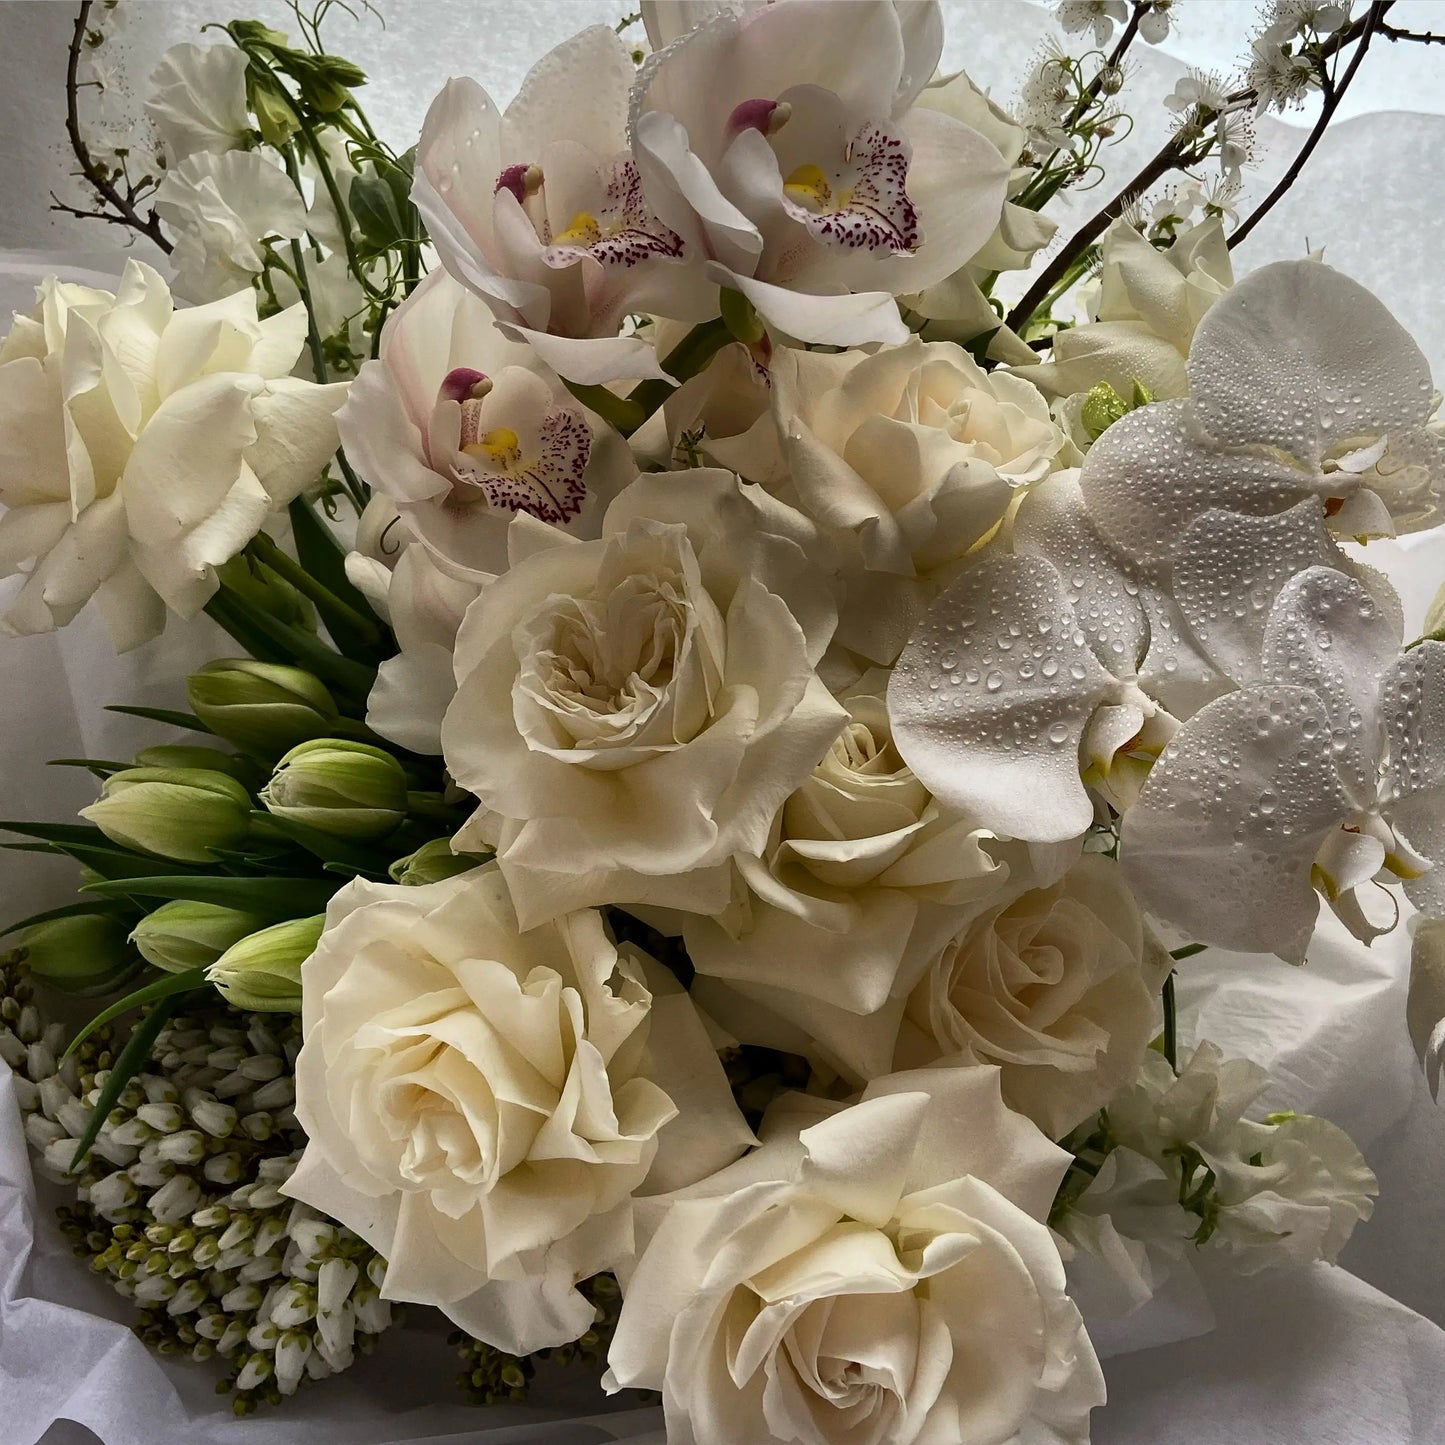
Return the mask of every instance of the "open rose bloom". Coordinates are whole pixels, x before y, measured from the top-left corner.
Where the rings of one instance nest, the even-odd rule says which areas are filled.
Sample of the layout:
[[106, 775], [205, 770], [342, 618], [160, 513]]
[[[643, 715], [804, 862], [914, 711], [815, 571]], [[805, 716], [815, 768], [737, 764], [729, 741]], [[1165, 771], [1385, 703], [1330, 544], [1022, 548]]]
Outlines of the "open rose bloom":
[[[187, 679], [184, 707], [119, 707], [172, 734], [81, 759], [102, 792], [75, 820], [13, 822], [21, 847], [84, 865], [80, 898], [17, 923], [23, 958], [0, 957], [0, 1049], [42, 1166], [75, 1195], [72, 1242], [140, 1311], [142, 1337], [174, 1355], [220, 1359], [242, 1415], [346, 1368], [406, 1307], [451, 1333], [474, 1401], [558, 1412], [560, 1371], [591, 1372], [601, 1425], [684, 1445], [1086, 1445], [1108, 1381], [1122, 1413], [1139, 1393], [1155, 1438], [1224, 1439], [1141, 1390], [1174, 1360], [1215, 1409], [1229, 1355], [1286, 1309], [1312, 1322], [1284, 1384], [1259, 1366], [1241, 1439], [1404, 1441], [1345, 1411], [1377, 1320], [1333, 1266], [1389, 1187], [1363, 1158], [1434, 1160], [1430, 1115], [1391, 1135], [1421, 1065], [1423, 1109], [1445, 1066], [1445, 591], [1428, 536], [1445, 522], [1445, 418], [1415, 316], [1290, 238], [1260, 265], [1238, 183], [1257, 112], [1326, 90], [1326, 123], [1362, 55], [1409, 48], [1380, 5], [1274, 4], [1236, 86], [1193, 74], [1175, 90], [1157, 160], [1089, 219], [1075, 215], [1133, 125], [1170, 0], [1070, 0], [1058, 13], [1075, 49], [1041, 51], [1016, 106], [980, 72], [1007, 7], [975, 6], [950, 46], [935, 0], [648, 0], [615, 30], [603, 14], [530, 65], [510, 99], [459, 73], [430, 100], [415, 147], [379, 138], [361, 108], [362, 71], [322, 47], [308, 8], [300, 39], [242, 20], [160, 62], [146, 104], [161, 152], [132, 217], [173, 277], [133, 259], [111, 291], [50, 279], [0, 344], [0, 631], [52, 632], [94, 602], [123, 650], [205, 614], [235, 645]], [[1419, 1441], [1445, 1439], [1445, 1347], [1394, 1300], [1381, 1339], [1420, 1325], [1389, 1384]], [[78, 1043], [41, 1008], [49, 986], [95, 1001]], [[457, 65], [499, 21], [494, 4], [448, 20]], [[20, 1329], [0, 1297], [0, 1379], [24, 1381]], [[1303, 1399], [1340, 1414], [1296, 1430], [1263, 1415]], [[429, 7], [394, 7], [402, 51]], [[1349, 1328], [1314, 1327], [1344, 1297]]]

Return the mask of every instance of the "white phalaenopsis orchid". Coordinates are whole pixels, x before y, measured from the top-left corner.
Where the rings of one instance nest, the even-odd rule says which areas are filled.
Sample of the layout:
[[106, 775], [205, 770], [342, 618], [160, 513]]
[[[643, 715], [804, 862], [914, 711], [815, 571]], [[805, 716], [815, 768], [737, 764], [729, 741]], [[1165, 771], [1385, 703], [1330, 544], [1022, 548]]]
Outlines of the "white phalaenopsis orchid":
[[942, 43], [942, 19], [934, 2], [900, 6], [881, 0], [838, 6], [819, 0], [794, 0], [743, 16], [726, 12], [682, 35], [645, 63], [632, 93], [632, 145], [648, 201], [689, 252], [708, 259], [711, 280], [742, 292], [773, 329], [803, 341], [843, 345], [902, 341], [908, 336], [893, 297], [920, 292], [956, 271], [987, 243], [1002, 215], [1010, 168], [996, 146], [960, 120], [914, 103], [935, 72]]
[[1377, 299], [1357, 283], [1317, 261], [1276, 262], [1252, 274], [1217, 301], [1199, 323], [1188, 355], [1189, 398], [1140, 408], [1115, 422], [1095, 443], [1084, 465], [1082, 485], [1088, 509], [1101, 531], [1142, 567], [1167, 565], [1184, 529], [1210, 508], [1257, 515], [1278, 513], [1311, 496], [1320, 500], [1335, 536], [1361, 538], [1419, 530], [1435, 524], [1445, 506], [1445, 441], [1425, 427], [1436, 404], [1428, 363], [1413, 340]]
[[507, 526], [520, 511], [583, 536], [598, 536], [605, 506], [636, 473], [627, 446], [612, 428], [589, 423], [589, 415], [526, 345], [507, 339], [482, 301], [440, 269], [427, 277], [387, 320], [376, 360], [363, 365], [338, 421], [346, 451], [364, 479], [393, 501], [413, 534], [448, 568], [481, 577], [507, 570]]
[[1445, 1062], [1445, 918], [1421, 918], [1414, 919], [1410, 985], [1407, 1006], [1407, 1022], [1412, 1041], [1424, 1067], [1432, 1094], [1438, 1099], [1442, 1067]]
[[1359, 581], [1327, 567], [1311, 566], [1291, 579], [1278, 593], [1263, 634], [1261, 680], [1210, 703], [1180, 729], [1160, 758], [1122, 825], [1121, 860], [1144, 906], [1205, 942], [1252, 952], [1268, 951], [1295, 962], [1302, 959], [1317, 917], [1319, 890], [1354, 934], [1365, 941], [1382, 931], [1367, 919], [1354, 891], [1376, 877], [1403, 881], [1410, 900], [1433, 916], [1445, 910], [1445, 644], [1429, 642], [1400, 655], [1398, 623]]
[[655, 215], [627, 143], [628, 96], [635, 72], [629, 50], [608, 26], [593, 26], [555, 48], [529, 72], [516, 99], [501, 114], [481, 86], [469, 79], [452, 79], [431, 106], [419, 141], [414, 199], [447, 270], [486, 301], [496, 316], [558, 372], [581, 384], [663, 375], [653, 348], [638, 337], [617, 335], [629, 313], [654, 311], [695, 322], [717, 314], [699, 269], [686, 263], [682, 239]]

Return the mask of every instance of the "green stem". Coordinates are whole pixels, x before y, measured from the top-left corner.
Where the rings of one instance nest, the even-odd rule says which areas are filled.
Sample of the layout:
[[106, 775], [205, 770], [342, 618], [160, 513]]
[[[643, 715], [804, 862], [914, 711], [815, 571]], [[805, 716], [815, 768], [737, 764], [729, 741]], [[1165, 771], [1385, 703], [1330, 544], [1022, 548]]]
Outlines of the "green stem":
[[1164, 1018], [1163, 1053], [1171, 1068], [1177, 1073], [1178, 1063], [1177, 1014], [1174, 978], [1172, 969], [1163, 985], [1162, 995]]
[[1427, 632], [1407, 645], [1404, 650], [1409, 652], [1427, 642], [1440, 642], [1445, 643], [1445, 625], [1434, 630]]
[[580, 402], [605, 420], [625, 437], [632, 435], [646, 419], [647, 415], [638, 404], [600, 385], [588, 385], [567, 381], [564, 377], [564, 383], [568, 389]]
[[248, 547], [255, 558], [277, 573], [315, 604], [324, 617], [335, 618], [364, 637], [370, 645], [379, 646], [383, 640], [380, 630], [374, 623], [335, 594], [280, 548], [263, 532], [254, 537]]

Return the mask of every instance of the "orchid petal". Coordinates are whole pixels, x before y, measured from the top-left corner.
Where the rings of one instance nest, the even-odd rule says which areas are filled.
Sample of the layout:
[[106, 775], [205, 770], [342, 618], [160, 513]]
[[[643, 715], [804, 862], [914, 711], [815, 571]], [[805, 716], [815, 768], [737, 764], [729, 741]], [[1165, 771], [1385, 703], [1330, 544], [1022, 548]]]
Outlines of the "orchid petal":
[[1058, 571], [1042, 558], [997, 555], [964, 572], [933, 604], [902, 654], [889, 685], [888, 702], [896, 747], [920, 780], [937, 796], [993, 831], [1026, 841], [1053, 842], [1081, 835], [1094, 819], [1094, 807], [1079, 777], [1080, 743], [1092, 714], [1119, 684], [1096, 660], [1083, 632], [1071, 625], [1068, 597]]
[[[740, 291], [750, 301], [769, 326], [800, 341], [848, 347], [877, 342], [896, 345], [906, 342], [910, 335], [892, 295], [881, 290], [827, 295], [804, 293], [730, 272], [714, 263], [708, 266], [709, 276], [720, 284]], [[807, 0], [791, 0], [796, 5]]]
[[1416, 925], [1411, 960], [1411, 973], [1406, 1014], [1410, 1037], [1425, 1069], [1432, 1096], [1438, 1098], [1442, 1068], [1445, 1057], [1445, 919], [1419, 920]]
[[1445, 784], [1445, 643], [1428, 639], [1401, 655], [1383, 676], [1380, 686], [1380, 709], [1384, 723], [1389, 754], [1388, 797], [1396, 799]]
[[1291, 962], [1302, 959], [1319, 909], [1310, 877], [1320, 846], [1351, 810], [1351, 803], [1333, 767], [1328, 710], [1306, 687], [1261, 686], [1243, 689], [1210, 703], [1179, 731], [1154, 766], [1137, 802], [1123, 817], [1120, 858], [1142, 906], [1202, 941], [1247, 952], [1273, 952]]

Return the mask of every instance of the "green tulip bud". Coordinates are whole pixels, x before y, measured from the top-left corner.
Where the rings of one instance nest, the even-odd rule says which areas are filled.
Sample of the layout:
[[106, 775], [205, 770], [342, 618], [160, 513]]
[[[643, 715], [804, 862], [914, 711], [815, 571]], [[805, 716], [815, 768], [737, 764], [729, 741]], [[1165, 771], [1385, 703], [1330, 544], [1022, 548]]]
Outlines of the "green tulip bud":
[[245, 1010], [299, 1012], [301, 1005], [301, 967], [314, 951], [325, 924], [324, 914], [310, 918], [291, 920], [255, 932], [237, 942], [210, 965], [207, 977], [230, 1004]]
[[436, 838], [424, 844], [411, 854], [394, 862], [389, 866], [388, 873], [394, 882], [407, 886], [422, 886], [444, 880], [475, 868], [488, 860], [484, 857], [472, 854], [453, 852], [449, 838]]
[[265, 926], [265, 920], [255, 915], [222, 906], [178, 899], [163, 905], [141, 920], [130, 935], [131, 940], [148, 963], [169, 972], [184, 972], [212, 964], [234, 944]]
[[280, 761], [270, 781], [261, 793], [261, 801], [274, 816], [344, 838], [361, 840], [379, 838], [394, 830], [407, 815], [407, 779], [399, 762], [391, 754], [366, 744], [326, 737], [306, 742], [290, 750]]
[[188, 679], [187, 688], [191, 707], [207, 728], [244, 750], [266, 757], [275, 757], [304, 741], [328, 734], [334, 727], [339, 713], [331, 694], [317, 678], [298, 668], [246, 659], [224, 659], [208, 664]]
[[141, 966], [137, 954], [126, 946], [126, 926], [111, 916], [96, 914], [55, 919], [34, 925], [24, 931], [21, 942], [27, 953], [26, 966], [32, 976], [57, 989], [77, 994], [100, 994], [112, 991]]
[[174, 745], [162, 745], [146, 748], [137, 753], [134, 760], [136, 766], [150, 768], [214, 770], [244, 780], [251, 774], [252, 766], [246, 759], [210, 747], [178, 744]]
[[185, 862], [206, 863], [214, 861], [214, 849], [233, 849], [249, 835], [252, 803], [248, 792], [237, 780], [219, 771], [187, 768], [140, 768], [125, 769], [104, 780], [101, 800], [80, 812], [110, 838], [123, 846]]

